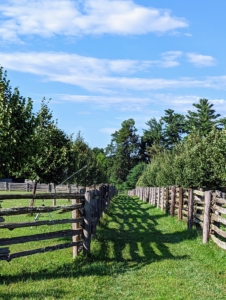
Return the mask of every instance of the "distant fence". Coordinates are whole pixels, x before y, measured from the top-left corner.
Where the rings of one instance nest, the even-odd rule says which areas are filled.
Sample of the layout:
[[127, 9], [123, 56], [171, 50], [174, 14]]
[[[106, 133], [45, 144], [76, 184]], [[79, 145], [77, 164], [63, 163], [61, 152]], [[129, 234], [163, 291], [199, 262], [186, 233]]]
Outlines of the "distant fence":
[[[73, 192], [78, 193], [81, 188], [74, 184], [68, 184], [60, 185], [56, 185], [54, 190], [54, 184], [52, 183], [48, 184], [38, 183], [37, 184], [36, 190], [39, 192], [55, 192], [55, 188], [56, 190], [56, 192], [64, 192], [69, 193]], [[31, 192], [33, 188], [34, 184], [33, 182], [20, 183], [6, 182], [0, 182], [0, 191], [24, 191]]]
[[[77, 256], [82, 249], [88, 254], [90, 251], [91, 236], [95, 236], [97, 226], [102, 215], [108, 206], [111, 199], [117, 192], [114, 186], [108, 185], [102, 185], [95, 189], [89, 190], [83, 193], [52, 193], [40, 194], [0, 194], [0, 203], [3, 207], [5, 201], [21, 199], [72, 199], [71, 205], [45, 206], [36, 206], [0, 208], [0, 229], [7, 229], [12, 230], [27, 227], [47, 225], [50, 226], [60, 224], [72, 224], [72, 228], [70, 229], [52, 232], [5, 238], [0, 238], [0, 260], [5, 260], [9, 261], [15, 258], [46, 252], [72, 247], [73, 247], [73, 257]], [[58, 211], [61, 213], [72, 212], [72, 217], [64, 219], [50, 220], [41, 221], [37, 220], [30, 222], [6, 223], [4, 217], [7, 216], [11, 216], [35, 213], [49, 213], [54, 211]], [[15, 245], [28, 242], [32, 242], [59, 238], [63, 237], [72, 237], [72, 242], [41, 248], [14, 253], [10, 253], [10, 248], [5, 246]]]
[[190, 189], [186, 189], [179, 187], [172, 186], [167, 188], [157, 187], [146, 187], [148, 188], [138, 187], [134, 190], [128, 191], [128, 195], [133, 196], [137, 196], [142, 200], [165, 211], [172, 216], [177, 216], [178, 220], [187, 222], [188, 229], [190, 229], [194, 226], [202, 228], [202, 233], [203, 243], [205, 243], [209, 240], [209, 236], [220, 247], [226, 250], [226, 194], [216, 190], [214, 191], [204, 191]]

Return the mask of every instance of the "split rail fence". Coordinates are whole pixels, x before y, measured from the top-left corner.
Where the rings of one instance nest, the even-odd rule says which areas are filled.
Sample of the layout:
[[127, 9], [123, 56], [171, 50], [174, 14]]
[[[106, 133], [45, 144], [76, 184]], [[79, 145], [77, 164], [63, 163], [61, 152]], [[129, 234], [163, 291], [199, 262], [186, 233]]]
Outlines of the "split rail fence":
[[[45, 184], [41, 183], [37, 183], [36, 191], [39, 192], [52, 192], [79, 193], [81, 187], [76, 186], [78, 185], [70, 184], [58, 185], [54, 187], [54, 185], [53, 183]], [[32, 182], [21, 183], [5, 182], [0, 182], [0, 191], [24, 191], [31, 192], [33, 189], [34, 183]]]
[[[50, 226], [61, 224], [71, 224], [72, 228], [64, 230], [20, 236], [5, 238], [0, 238], [0, 260], [5, 260], [9, 261], [15, 258], [46, 252], [72, 247], [73, 251], [73, 257], [75, 258], [82, 249], [86, 253], [90, 252], [91, 237], [95, 237], [96, 229], [102, 215], [108, 206], [111, 199], [117, 192], [114, 186], [108, 185], [102, 185], [97, 188], [89, 190], [83, 193], [63, 193], [27, 194], [0, 194], [0, 230], [10, 230], [28, 227], [36, 227], [45, 225]], [[33, 199], [33, 201], [40, 199], [71, 199], [71, 205], [45, 206], [26, 206], [20, 207], [16, 206], [8, 208], [4, 208], [4, 202], [12, 201], [15, 204], [18, 200], [25, 199]], [[6, 222], [5, 218], [9, 216], [46, 213], [49, 214], [56, 211], [61, 214], [72, 211], [72, 218], [57, 219], [53, 220], [40, 220], [36, 217], [34, 221], [26, 221], [26, 217], [24, 218], [24, 222]], [[21, 244], [28, 242], [34, 242], [55, 239], [64, 238], [66, 237], [72, 237], [72, 241], [51, 246], [30, 250], [26, 250], [21, 252], [11, 253], [9, 246]]]
[[188, 189], [172, 186], [167, 188], [159, 187], [138, 187], [134, 190], [128, 191], [128, 195], [133, 196], [138, 196], [141, 200], [146, 202], [163, 210], [172, 217], [177, 216], [178, 220], [187, 222], [188, 229], [192, 229], [193, 225], [202, 229], [202, 233], [203, 243], [207, 243], [210, 237], [220, 247], [226, 250], [226, 194], [220, 191], [205, 191]]

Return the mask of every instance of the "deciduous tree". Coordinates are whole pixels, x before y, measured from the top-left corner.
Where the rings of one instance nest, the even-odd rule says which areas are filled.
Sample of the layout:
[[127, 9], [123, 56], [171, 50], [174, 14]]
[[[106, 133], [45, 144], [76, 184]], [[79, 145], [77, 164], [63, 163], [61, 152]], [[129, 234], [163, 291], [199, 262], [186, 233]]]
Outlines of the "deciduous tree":
[[33, 151], [33, 135], [35, 128], [36, 122], [34, 114], [32, 111], [33, 107], [32, 101], [30, 98], [26, 99], [20, 95], [19, 89], [15, 88], [13, 92], [8, 79], [7, 81], [7, 73], [0, 66], [0, 176], [13, 176], [11, 175], [19, 176], [19, 175], [26, 164]]

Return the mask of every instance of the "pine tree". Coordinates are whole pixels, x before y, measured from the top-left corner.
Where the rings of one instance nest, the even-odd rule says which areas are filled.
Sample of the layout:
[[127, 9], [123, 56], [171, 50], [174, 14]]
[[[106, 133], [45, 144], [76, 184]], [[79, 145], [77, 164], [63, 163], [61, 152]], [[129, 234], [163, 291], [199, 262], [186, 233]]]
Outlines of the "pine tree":
[[165, 110], [165, 116], [161, 118], [161, 122], [162, 121], [164, 125], [163, 134], [164, 147], [168, 149], [172, 149], [178, 142], [180, 142], [185, 132], [185, 118], [183, 115], [176, 113], [172, 109], [169, 109]]
[[220, 117], [220, 114], [216, 114], [214, 109], [212, 109], [213, 105], [214, 104], [210, 104], [208, 99], [203, 98], [199, 100], [199, 103], [193, 103], [193, 106], [198, 110], [195, 112], [193, 112], [189, 110], [188, 109], [188, 113], [186, 117], [187, 119], [186, 125], [186, 129], [188, 133], [194, 132], [198, 132], [201, 136], [205, 136], [215, 127], [220, 123], [220, 120], [216, 120]]

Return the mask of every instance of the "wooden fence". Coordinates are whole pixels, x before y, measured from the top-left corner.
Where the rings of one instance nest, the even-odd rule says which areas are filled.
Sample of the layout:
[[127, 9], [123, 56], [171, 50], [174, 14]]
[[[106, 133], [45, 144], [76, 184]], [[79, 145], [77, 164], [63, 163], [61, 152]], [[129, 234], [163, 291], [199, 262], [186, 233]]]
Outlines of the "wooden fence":
[[[69, 193], [73, 192], [78, 193], [81, 188], [74, 184], [70, 184], [58, 185], [54, 187], [54, 184], [52, 183], [48, 184], [38, 183], [36, 189], [39, 192], [62, 192]], [[0, 182], [0, 191], [24, 191], [31, 192], [33, 188], [34, 184], [33, 182], [20, 183], [6, 182]]]
[[[89, 190], [83, 193], [60, 193], [30, 194], [0, 194], [0, 229], [4, 230], [8, 229], [10, 230], [28, 227], [30, 228], [45, 225], [51, 226], [61, 224], [71, 224], [72, 228], [70, 229], [30, 235], [5, 238], [0, 238], [0, 260], [5, 260], [9, 261], [15, 258], [46, 252], [72, 247], [73, 249], [73, 257], [77, 256], [79, 252], [83, 249], [86, 254], [90, 252], [91, 237], [96, 235], [96, 228], [103, 213], [109, 205], [111, 199], [116, 193], [115, 187], [110, 185], [102, 185], [95, 189]], [[26, 221], [22, 222], [7, 223], [4, 218], [6, 216], [11, 216], [35, 213], [36, 214], [54, 212], [52, 211], [57, 211], [61, 214], [72, 211], [72, 217], [68, 218], [53, 220], [35, 220], [31, 222]], [[54, 199], [71, 199], [71, 205], [45, 206], [33, 206], [4, 208], [4, 203], [13, 200], [14, 204], [19, 199]], [[59, 244], [42, 248], [14, 253], [10, 253], [9, 245], [15, 245], [29, 242], [33, 242], [45, 240], [62, 238], [64, 237], [72, 237], [72, 241], [63, 244]]]
[[172, 186], [167, 188], [159, 187], [148, 187], [146, 188], [138, 187], [134, 190], [128, 191], [128, 195], [133, 196], [137, 196], [142, 200], [165, 211], [172, 216], [177, 216], [178, 220], [187, 222], [188, 229], [192, 229], [192, 227], [202, 228], [203, 243], [207, 243], [210, 237], [220, 247], [226, 250], [226, 194], [216, 190], [214, 191], [206, 191], [204, 192], [200, 190], [186, 189], [179, 187]]

